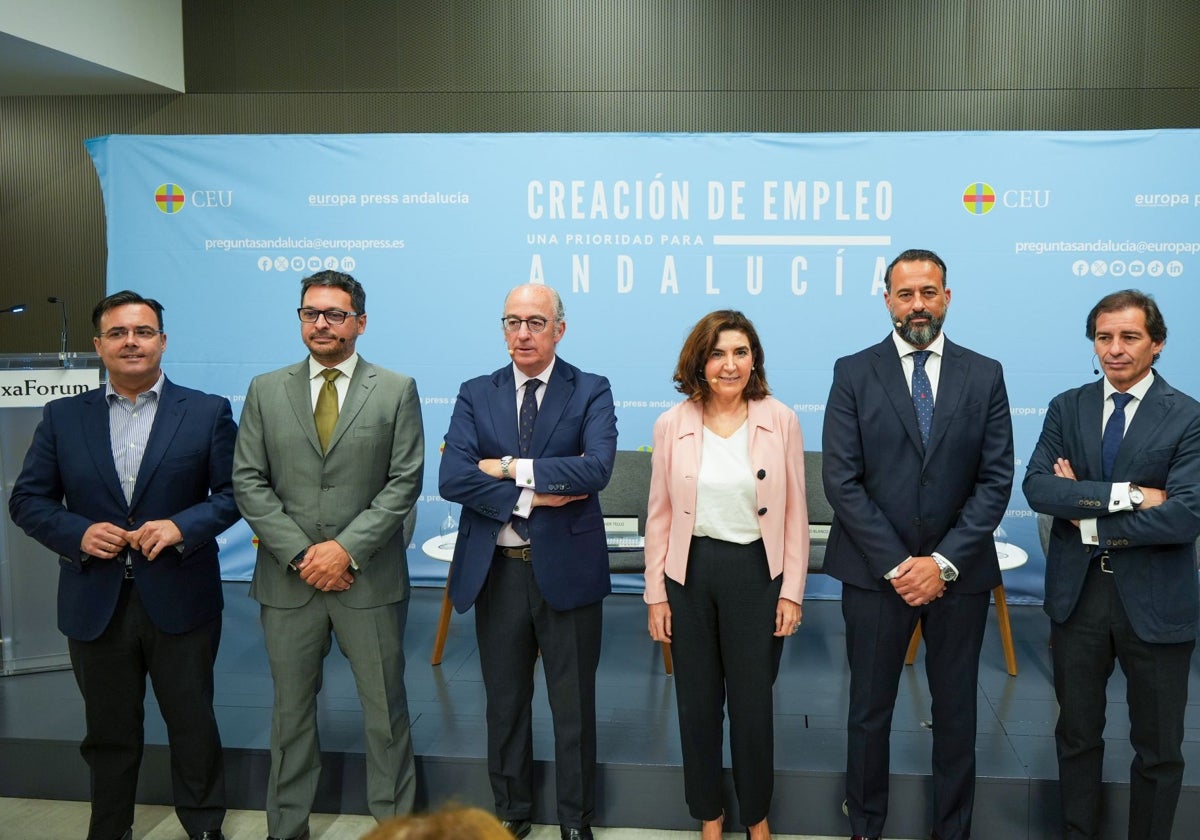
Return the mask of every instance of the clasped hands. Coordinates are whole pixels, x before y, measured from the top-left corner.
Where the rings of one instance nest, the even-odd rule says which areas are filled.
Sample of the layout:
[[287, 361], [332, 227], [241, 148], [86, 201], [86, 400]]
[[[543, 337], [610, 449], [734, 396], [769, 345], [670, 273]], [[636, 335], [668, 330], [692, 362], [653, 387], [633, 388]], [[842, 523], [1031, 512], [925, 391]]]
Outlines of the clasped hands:
[[[1168, 498], [1166, 490], [1138, 485], [1144, 497], [1143, 502], [1139, 505], [1138, 510], [1144, 510], [1158, 506], [1164, 503]], [[1054, 471], [1055, 476], [1072, 480], [1078, 480], [1076, 475], [1068, 459], [1060, 457], [1055, 460]], [[1079, 519], [1072, 519], [1072, 524], [1079, 528]]]
[[[587, 498], [588, 494], [565, 495], [535, 492], [531, 504], [534, 508], [542, 506], [553, 507], [560, 507], [571, 502]], [[491, 458], [479, 460], [478, 469], [493, 478], [498, 479], [504, 479], [499, 458]]]
[[154, 561], [163, 549], [179, 544], [183, 541], [182, 533], [170, 519], [148, 521], [136, 530], [129, 531], [109, 522], [96, 522], [87, 528], [81, 541], [81, 550], [86, 554], [96, 558], [113, 559], [128, 547], [140, 552], [150, 561]]
[[302, 559], [294, 564], [302, 580], [320, 591], [344, 591], [350, 588], [354, 579], [350, 569], [350, 555], [335, 539], [311, 545]]
[[941, 579], [941, 570], [933, 556], [915, 556], [907, 559], [896, 567], [896, 575], [889, 580], [896, 593], [900, 595], [909, 606], [923, 606], [944, 595], [946, 590], [946, 582]]

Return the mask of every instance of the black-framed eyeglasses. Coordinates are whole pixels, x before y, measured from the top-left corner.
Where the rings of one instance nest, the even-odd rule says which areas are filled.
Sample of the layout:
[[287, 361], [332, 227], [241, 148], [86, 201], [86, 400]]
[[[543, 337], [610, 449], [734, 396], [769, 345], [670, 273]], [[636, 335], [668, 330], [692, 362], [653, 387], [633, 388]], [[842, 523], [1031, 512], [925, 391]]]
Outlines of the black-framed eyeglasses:
[[96, 337], [115, 342], [125, 340], [131, 332], [139, 340], [148, 340], [153, 338], [158, 335], [163, 334], [163, 330], [154, 328], [147, 326], [140, 326], [132, 329], [124, 327], [114, 327], [102, 333], [98, 333]]
[[331, 309], [321, 310], [309, 307], [301, 307], [296, 310], [302, 323], [316, 323], [319, 317], [324, 316], [327, 323], [332, 326], [342, 325], [348, 317], [356, 317], [360, 314], [356, 312], [349, 312], [338, 309]]
[[539, 316], [523, 319], [513, 316], [503, 316], [501, 320], [505, 332], [512, 333], [519, 332], [522, 324], [526, 325], [530, 332], [536, 334], [543, 332], [551, 322], [547, 319]]

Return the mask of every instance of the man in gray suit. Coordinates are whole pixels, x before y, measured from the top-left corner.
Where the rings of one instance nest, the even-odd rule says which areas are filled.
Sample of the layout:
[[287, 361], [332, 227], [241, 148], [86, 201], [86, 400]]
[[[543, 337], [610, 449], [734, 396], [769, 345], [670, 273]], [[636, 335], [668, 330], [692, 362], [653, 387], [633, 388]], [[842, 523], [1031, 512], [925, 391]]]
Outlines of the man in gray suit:
[[311, 354], [303, 362], [254, 378], [246, 395], [235, 452], [233, 481], [238, 506], [260, 541], [250, 596], [258, 600], [275, 691], [271, 739], [271, 766], [267, 797], [268, 838], [309, 838], [308, 820], [320, 773], [315, 703], [332, 634], [351, 663], [364, 713], [368, 807], [378, 821], [413, 810], [415, 773], [404, 681], [403, 634], [406, 622], [409, 588], [405, 549], [410, 535], [403, 525], [420, 492], [424, 453], [423, 431], [416, 385], [411, 378], [373, 366], [355, 352], [356, 339], [366, 330], [365, 292], [354, 277], [324, 270], [301, 281], [300, 333]]

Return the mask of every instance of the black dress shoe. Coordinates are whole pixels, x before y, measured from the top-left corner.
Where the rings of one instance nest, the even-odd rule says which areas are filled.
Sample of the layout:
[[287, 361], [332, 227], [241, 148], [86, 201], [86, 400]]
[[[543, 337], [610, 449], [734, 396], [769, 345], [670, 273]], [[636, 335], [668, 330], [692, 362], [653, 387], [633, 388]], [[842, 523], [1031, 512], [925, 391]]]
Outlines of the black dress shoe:
[[528, 818], [524, 819], [507, 819], [501, 820], [501, 825], [517, 839], [524, 838], [531, 832], [531, 821]]
[[132, 826], [116, 840], [132, 840]]
[[590, 827], [584, 826], [579, 828], [560, 826], [560, 832], [561, 840], [594, 840]]
[[877, 837], [872, 837], [860, 835], [855, 835], [851, 837], [851, 840], [881, 840]]
[[268, 835], [267, 840], [310, 840], [310, 830], [306, 827], [301, 833], [291, 838], [280, 838]]
[[192, 835], [188, 840], [225, 840], [224, 836], [221, 830], [207, 830], [197, 835]]

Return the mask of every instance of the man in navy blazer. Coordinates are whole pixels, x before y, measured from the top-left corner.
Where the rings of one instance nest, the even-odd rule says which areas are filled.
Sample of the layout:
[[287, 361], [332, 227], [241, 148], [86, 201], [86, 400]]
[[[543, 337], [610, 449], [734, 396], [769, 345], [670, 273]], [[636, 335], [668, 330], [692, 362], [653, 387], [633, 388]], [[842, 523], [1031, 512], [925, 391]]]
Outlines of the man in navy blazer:
[[1047, 553], [1045, 609], [1050, 618], [1055, 688], [1060, 710], [1056, 736], [1065, 837], [1094, 838], [1100, 835], [1106, 689], [1116, 658], [1126, 675], [1131, 741], [1136, 753], [1130, 771], [1129, 838], [1170, 838], [1184, 771], [1182, 750], [1189, 674], [1200, 612], [1194, 541], [1200, 533], [1200, 405], [1151, 370], [1166, 342], [1167, 328], [1158, 306], [1148, 294], [1126, 289], [1103, 297], [1087, 316], [1086, 330], [1105, 376], [1101, 380], [1061, 393], [1051, 403], [1022, 487], [1032, 509], [1055, 516]]
[[106, 388], [51, 402], [46, 407], [9, 501], [11, 517], [26, 533], [59, 555], [58, 627], [68, 637], [71, 662], [84, 701], [87, 726], [81, 752], [90, 769], [92, 809], [88, 840], [130, 839], [143, 738], [143, 700], [148, 672], [167, 728], [176, 812], [189, 837], [218, 840], [225, 811], [222, 748], [213, 711], [213, 667], [221, 632], [222, 595], [216, 537], [238, 519], [230, 476], [236, 430], [227, 399], [174, 385], [159, 367], [166, 342], [159, 302], [126, 290], [105, 298], [94, 307], [95, 347], [109, 375]]
[[991, 590], [1001, 582], [993, 535], [1003, 516], [1010, 496], [1014, 466], [1009, 409], [1001, 364], [948, 341], [941, 331], [951, 296], [943, 260], [930, 250], [902, 252], [887, 268], [885, 301], [895, 331], [880, 343], [837, 361], [823, 426], [823, 484], [835, 515], [825, 555], [825, 571], [843, 582], [843, 604], [851, 678], [848, 726], [846, 805], [854, 837], [880, 837], [887, 812], [891, 721], [908, 642], [919, 619], [926, 642], [926, 666], [933, 708], [934, 837], [949, 840], [970, 837], [975, 781], [976, 699], [978, 664]]
[[512, 364], [462, 384], [445, 441], [440, 470], [440, 495], [464, 505], [448, 583], [451, 599], [460, 613], [474, 605], [481, 666], [487, 700], [488, 765], [497, 814], [518, 839], [529, 833], [533, 806], [531, 705], [535, 664], [540, 651], [554, 718], [557, 812], [563, 839], [592, 838], [596, 744], [595, 675], [601, 644], [602, 600], [610, 591], [608, 553], [598, 495], [611, 476], [618, 433], [609, 382], [603, 377], [579, 370], [555, 355], [566, 326], [561, 298], [549, 286], [529, 284], [514, 288], [506, 299], [502, 322]]

